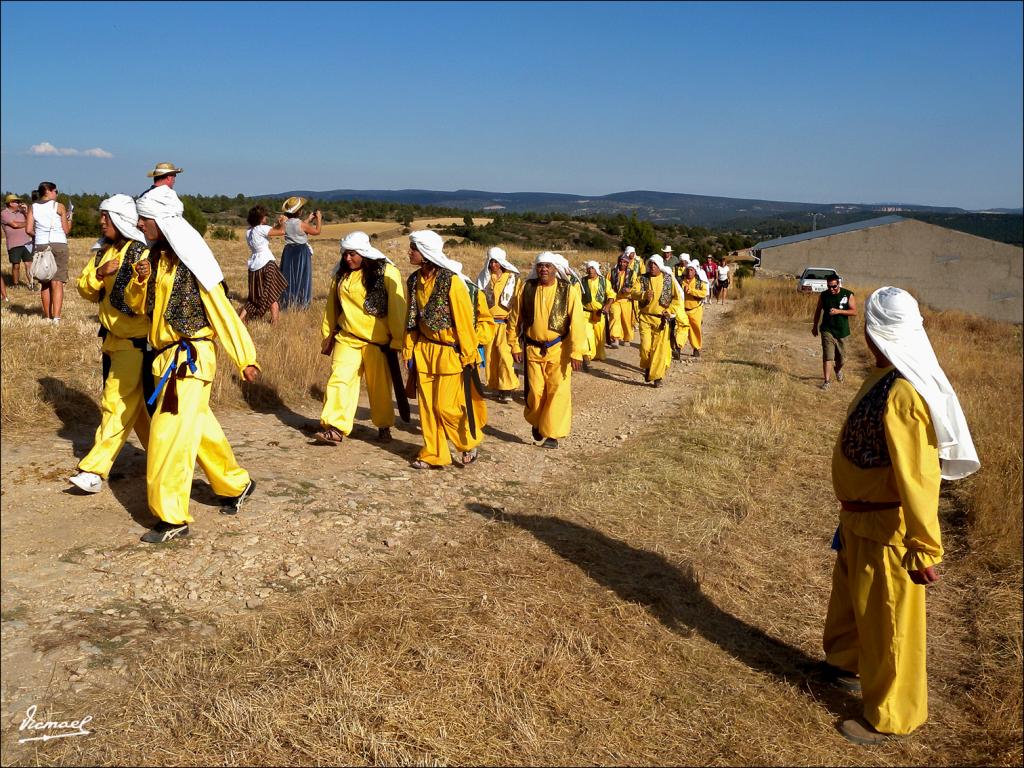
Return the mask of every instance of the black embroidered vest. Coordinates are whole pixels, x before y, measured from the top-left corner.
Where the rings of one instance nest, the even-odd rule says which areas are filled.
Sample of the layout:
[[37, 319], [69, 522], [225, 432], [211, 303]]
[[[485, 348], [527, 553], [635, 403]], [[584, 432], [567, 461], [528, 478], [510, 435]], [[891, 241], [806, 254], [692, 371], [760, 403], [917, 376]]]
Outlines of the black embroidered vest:
[[424, 308], [419, 308], [416, 292], [420, 277], [420, 269], [410, 275], [407, 282], [408, 305], [407, 330], [415, 330], [420, 320], [430, 329], [436, 332], [452, 328], [454, 323], [450, 299], [451, 283], [454, 273], [449, 270], [438, 267], [436, 275], [433, 290]]
[[891, 389], [897, 379], [901, 378], [899, 371], [894, 369], [879, 380], [857, 404], [848, 416], [841, 435], [841, 449], [844, 456], [857, 467], [864, 469], [892, 466], [886, 439], [883, 419]]
[[[564, 280], [556, 278], [556, 292], [548, 320], [548, 329], [564, 337], [569, 333], [568, 303], [570, 284]], [[529, 279], [525, 282], [521, 298], [521, 304], [522, 310], [519, 322], [519, 328], [523, 333], [533, 325], [535, 314], [535, 300], [538, 283], [538, 279]]]
[[[662, 273], [663, 278], [661, 292], [658, 301], [659, 305], [664, 308], [668, 308], [671, 304], [672, 300], [672, 288], [673, 282], [670, 277]], [[648, 275], [640, 275], [641, 287], [644, 292], [648, 292], [652, 290], [652, 277]]]

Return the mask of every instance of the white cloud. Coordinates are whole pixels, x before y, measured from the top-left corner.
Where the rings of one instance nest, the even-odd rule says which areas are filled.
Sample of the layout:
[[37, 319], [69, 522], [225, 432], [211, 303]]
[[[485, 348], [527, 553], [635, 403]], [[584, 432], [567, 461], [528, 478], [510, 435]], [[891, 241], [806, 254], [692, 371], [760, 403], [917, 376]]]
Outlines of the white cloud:
[[45, 141], [38, 144], [32, 145], [29, 149], [29, 154], [37, 156], [84, 156], [107, 159], [113, 157], [113, 154], [100, 148], [93, 148], [82, 151], [74, 148], [60, 148], [56, 147], [50, 143]]

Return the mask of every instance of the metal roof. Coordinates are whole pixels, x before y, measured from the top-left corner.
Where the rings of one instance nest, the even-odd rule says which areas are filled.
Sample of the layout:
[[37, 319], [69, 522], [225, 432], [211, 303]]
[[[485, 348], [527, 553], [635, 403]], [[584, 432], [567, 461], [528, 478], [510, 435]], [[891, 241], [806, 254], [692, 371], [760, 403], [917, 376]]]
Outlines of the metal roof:
[[761, 242], [753, 246], [751, 250], [758, 250], [824, 237], [886, 225], [908, 220], [896, 214], [838, 226], [775, 239]]

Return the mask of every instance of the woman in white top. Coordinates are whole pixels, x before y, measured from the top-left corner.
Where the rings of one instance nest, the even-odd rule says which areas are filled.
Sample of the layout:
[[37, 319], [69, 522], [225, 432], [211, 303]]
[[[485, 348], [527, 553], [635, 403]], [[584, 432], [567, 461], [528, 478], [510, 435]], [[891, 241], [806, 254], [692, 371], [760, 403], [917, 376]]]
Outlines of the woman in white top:
[[239, 316], [243, 323], [248, 317], [260, 318], [270, 309], [271, 325], [278, 320], [281, 296], [288, 287], [288, 283], [281, 272], [269, 245], [269, 237], [285, 235], [284, 225], [285, 217], [279, 217], [277, 224], [273, 229], [267, 224], [268, 212], [263, 206], [258, 205], [250, 209], [247, 218], [250, 228], [247, 233], [246, 237], [250, 250], [250, 257], [248, 263], [248, 282], [249, 296]]
[[307, 235], [318, 236], [321, 232], [322, 215], [319, 210], [309, 214], [303, 219], [299, 213], [308, 200], [298, 196], [287, 198], [282, 207], [282, 211], [287, 217], [284, 227], [285, 243], [281, 259], [281, 270], [289, 285], [280, 302], [283, 309], [309, 307], [312, 296], [312, 251], [308, 243]]
[[50, 281], [41, 281], [41, 300], [44, 320], [54, 325], [59, 325], [63, 301], [63, 288], [68, 279], [68, 254], [67, 235], [71, 228], [71, 219], [63, 205], [57, 201], [57, 188], [54, 183], [45, 181], [38, 186], [38, 201], [33, 203], [26, 216], [26, 232], [34, 238], [34, 254], [43, 251], [49, 246], [57, 266], [57, 271]]
[[731, 284], [731, 269], [728, 264], [727, 258], [723, 256], [722, 262], [717, 271], [718, 303], [723, 305], [726, 300], [728, 290]]

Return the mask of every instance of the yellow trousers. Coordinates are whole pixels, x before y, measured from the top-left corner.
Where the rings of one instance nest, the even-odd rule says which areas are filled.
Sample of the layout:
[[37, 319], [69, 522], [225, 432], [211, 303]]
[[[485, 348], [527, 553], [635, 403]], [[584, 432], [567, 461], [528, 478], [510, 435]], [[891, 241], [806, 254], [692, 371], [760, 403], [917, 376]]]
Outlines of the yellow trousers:
[[571, 393], [571, 365], [568, 359], [563, 360], [559, 344], [549, 349], [546, 356], [531, 354], [533, 348], [528, 348], [526, 358], [526, 374], [529, 378], [529, 388], [524, 411], [525, 420], [540, 431], [542, 436], [558, 439], [566, 436], [570, 433], [572, 412]]
[[633, 338], [633, 332], [635, 321], [632, 301], [627, 299], [613, 301], [610, 311], [610, 325], [609, 334], [613, 341], [631, 342]]
[[395, 417], [392, 395], [393, 388], [385, 354], [378, 345], [359, 342], [355, 346], [342, 340], [335, 340], [332, 356], [332, 369], [326, 388], [320, 422], [322, 426], [335, 428], [346, 436], [350, 434], [358, 405], [360, 376], [365, 376], [372, 423], [379, 428], [395, 426]]
[[[418, 399], [421, 428], [424, 444], [418, 455], [420, 460], [436, 466], [446, 466], [452, 463], [452, 458], [448, 445], [449, 440], [459, 452], [466, 452], [481, 444], [483, 436], [483, 422], [478, 419], [476, 437], [470, 433], [465, 403], [463, 379], [461, 374], [433, 374], [417, 371]], [[474, 390], [473, 395], [474, 415], [482, 414], [476, 401], [483, 403]], [[482, 412], [486, 419], [486, 410]]]
[[827, 661], [834, 666], [860, 676], [865, 719], [882, 733], [908, 734], [927, 721], [926, 628], [925, 587], [913, 583], [902, 563], [906, 550], [865, 539], [847, 530], [845, 526], [841, 530], [842, 548], [837, 554], [823, 640]]
[[486, 349], [486, 373], [487, 385], [491, 390], [508, 391], [516, 389], [519, 383], [518, 376], [514, 369], [514, 363], [508, 336], [509, 331], [507, 322], [496, 322], [496, 332], [493, 339]]
[[662, 379], [671, 362], [671, 341], [669, 337], [670, 332], [666, 321], [665, 328], [661, 330], [662, 318], [656, 316], [641, 314], [639, 319], [640, 331], [640, 367], [645, 373], [646, 380], [652, 382]]
[[[597, 313], [585, 310], [587, 314], [586, 331], [586, 338], [587, 346], [583, 353], [584, 357], [594, 360], [605, 360], [605, 326], [606, 320], [603, 313]], [[592, 319], [596, 313], [598, 319], [596, 322]]]
[[221, 427], [209, 407], [211, 383], [190, 377], [177, 380], [178, 414], [170, 414], [161, 410], [166, 389], [162, 391], [157, 403], [157, 410], [152, 417], [147, 452], [147, 493], [150, 510], [160, 519], [171, 524], [191, 523], [193, 519], [188, 510], [195, 464], [198, 458], [215, 495], [230, 497], [240, 495], [249, 482], [249, 473], [238, 465]]
[[686, 314], [689, 321], [689, 340], [691, 347], [695, 350], [700, 350], [702, 345], [702, 334], [701, 327], [703, 312], [703, 305], [699, 304], [693, 309], [687, 309]]
[[143, 382], [143, 351], [133, 348], [109, 353], [110, 367], [105, 381], [100, 404], [101, 422], [95, 434], [94, 445], [78, 466], [81, 471], [92, 472], [107, 480], [113, 464], [126, 442], [130, 433], [134, 429], [143, 447], [147, 446], [149, 434], [149, 417], [144, 405]]

